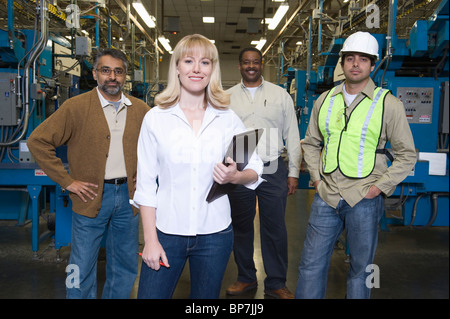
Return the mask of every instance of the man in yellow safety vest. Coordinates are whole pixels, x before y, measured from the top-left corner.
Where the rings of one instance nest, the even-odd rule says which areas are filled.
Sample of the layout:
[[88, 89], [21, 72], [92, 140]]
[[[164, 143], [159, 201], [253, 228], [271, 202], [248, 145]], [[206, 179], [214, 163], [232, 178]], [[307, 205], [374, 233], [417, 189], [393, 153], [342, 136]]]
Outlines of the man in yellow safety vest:
[[[370, 286], [366, 283], [369, 273], [367, 267], [372, 265], [377, 243], [378, 224], [384, 210], [384, 197], [392, 194], [398, 184], [409, 174], [416, 161], [414, 142], [402, 103], [387, 90], [377, 87], [370, 77], [378, 57], [378, 41], [368, 32], [356, 32], [347, 38], [340, 53], [342, 69], [345, 77], [343, 82], [320, 96], [315, 103], [312, 111], [309, 125], [303, 143], [304, 157], [314, 187], [316, 191], [312, 205], [299, 270], [299, 275], [295, 298], [324, 298], [331, 255], [336, 242], [345, 228], [351, 259], [350, 273], [347, 279], [347, 298], [370, 298]], [[388, 141], [395, 156], [392, 165], [388, 168], [385, 153], [385, 146]]]

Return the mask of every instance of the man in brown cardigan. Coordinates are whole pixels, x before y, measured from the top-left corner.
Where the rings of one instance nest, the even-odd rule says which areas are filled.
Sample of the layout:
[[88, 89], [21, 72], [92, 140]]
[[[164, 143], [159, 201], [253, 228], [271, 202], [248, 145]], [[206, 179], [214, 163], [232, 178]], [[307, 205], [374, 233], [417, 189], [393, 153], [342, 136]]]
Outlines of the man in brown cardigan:
[[[119, 50], [105, 49], [97, 54], [93, 67], [93, 76], [99, 86], [89, 92], [79, 95], [68, 100], [54, 113], [33, 131], [28, 140], [28, 146], [37, 163], [51, 179], [70, 192], [72, 203], [72, 234], [71, 251], [69, 263], [77, 276], [67, 284], [66, 279], [67, 298], [97, 298], [96, 266], [98, 254], [103, 234], [107, 234], [106, 245], [106, 280], [103, 290], [102, 298], [129, 298], [138, 271], [138, 211], [129, 204], [129, 199], [133, 198], [137, 165], [137, 142], [143, 117], [150, 108], [142, 101], [122, 93], [126, 77], [128, 63], [125, 54]], [[55, 149], [63, 144], [67, 144], [68, 173], [61, 161], [55, 154]]]

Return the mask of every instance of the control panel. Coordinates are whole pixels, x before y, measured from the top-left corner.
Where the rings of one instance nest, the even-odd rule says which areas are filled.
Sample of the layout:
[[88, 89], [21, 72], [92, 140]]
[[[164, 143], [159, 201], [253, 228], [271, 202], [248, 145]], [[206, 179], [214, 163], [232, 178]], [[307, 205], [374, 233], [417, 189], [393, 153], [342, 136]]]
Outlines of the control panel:
[[425, 124], [431, 124], [432, 120], [434, 89], [431, 87], [397, 87], [397, 98], [401, 100], [403, 103], [408, 121], [408, 123]]
[[15, 81], [16, 73], [6, 73], [0, 72], [0, 125], [13, 126], [18, 124], [19, 114], [19, 110], [16, 106]]

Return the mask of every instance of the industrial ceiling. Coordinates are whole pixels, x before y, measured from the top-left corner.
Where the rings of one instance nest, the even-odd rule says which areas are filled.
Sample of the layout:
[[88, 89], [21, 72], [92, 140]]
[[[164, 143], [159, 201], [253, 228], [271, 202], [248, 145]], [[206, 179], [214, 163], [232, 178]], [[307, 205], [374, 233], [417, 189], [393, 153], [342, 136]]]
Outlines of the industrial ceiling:
[[[277, 63], [279, 55], [283, 54], [286, 62], [285, 66], [303, 67], [306, 62], [307, 43], [310, 39], [313, 66], [319, 65], [330, 42], [336, 37], [345, 37], [356, 30], [363, 30], [375, 33], [387, 33], [390, 0], [367, 1], [325, 0], [288, 0], [281, 2], [264, 0], [141, 0], [150, 15], [155, 17], [156, 28], [149, 28], [134, 7], [132, 2], [140, 0], [51, 0], [49, 5], [50, 33], [69, 38], [74, 35], [86, 35], [92, 39], [92, 46], [111, 46], [120, 48], [137, 55], [149, 54], [155, 62], [170, 55], [156, 39], [162, 35], [169, 40], [172, 49], [183, 36], [193, 33], [201, 33], [214, 41], [222, 57], [236, 58], [241, 49], [252, 45], [251, 41], [258, 41], [262, 38], [268, 40], [261, 50], [264, 54], [266, 63]], [[428, 19], [440, 2], [436, 0], [397, 0], [396, 33], [399, 38], [407, 38], [409, 30], [417, 19]], [[14, 0], [14, 24], [16, 30], [35, 28], [36, 0]], [[264, 18], [272, 18], [281, 5], [290, 6], [276, 28], [271, 30], [262, 22]], [[366, 21], [371, 12], [367, 8], [374, 3], [379, 10], [380, 25], [376, 28], [367, 28]], [[78, 6], [81, 15], [80, 29], [68, 28], [67, 22], [73, 12], [69, 8], [73, 5]], [[7, 30], [7, 20], [6, 3], [13, 0], [0, 0], [0, 28]], [[203, 17], [214, 17], [214, 23], [203, 23]]]

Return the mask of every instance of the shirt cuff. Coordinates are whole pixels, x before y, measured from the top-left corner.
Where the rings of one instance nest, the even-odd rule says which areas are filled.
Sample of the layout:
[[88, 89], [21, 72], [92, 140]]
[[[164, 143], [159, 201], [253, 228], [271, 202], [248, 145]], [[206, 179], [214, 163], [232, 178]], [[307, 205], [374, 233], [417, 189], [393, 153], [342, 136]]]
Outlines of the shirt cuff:
[[133, 199], [129, 199], [129, 204], [139, 209], [140, 208], [140, 204], [139, 206], [136, 202], [135, 203]]
[[261, 183], [266, 181], [266, 180], [262, 178], [262, 177], [258, 175], [258, 177], [257, 181], [250, 183], [246, 184], [242, 184], [247, 188], [253, 190], [255, 190]]
[[156, 196], [153, 198], [149, 198], [149, 196], [141, 196], [136, 192], [133, 198], [129, 200], [129, 203], [133, 206], [139, 209], [141, 207], [139, 206], [157, 207], [157, 201]]
[[321, 177], [319, 172], [317, 171], [313, 171], [315, 172], [310, 172], [310, 179], [312, 183], [313, 183], [318, 180], [321, 180]]

